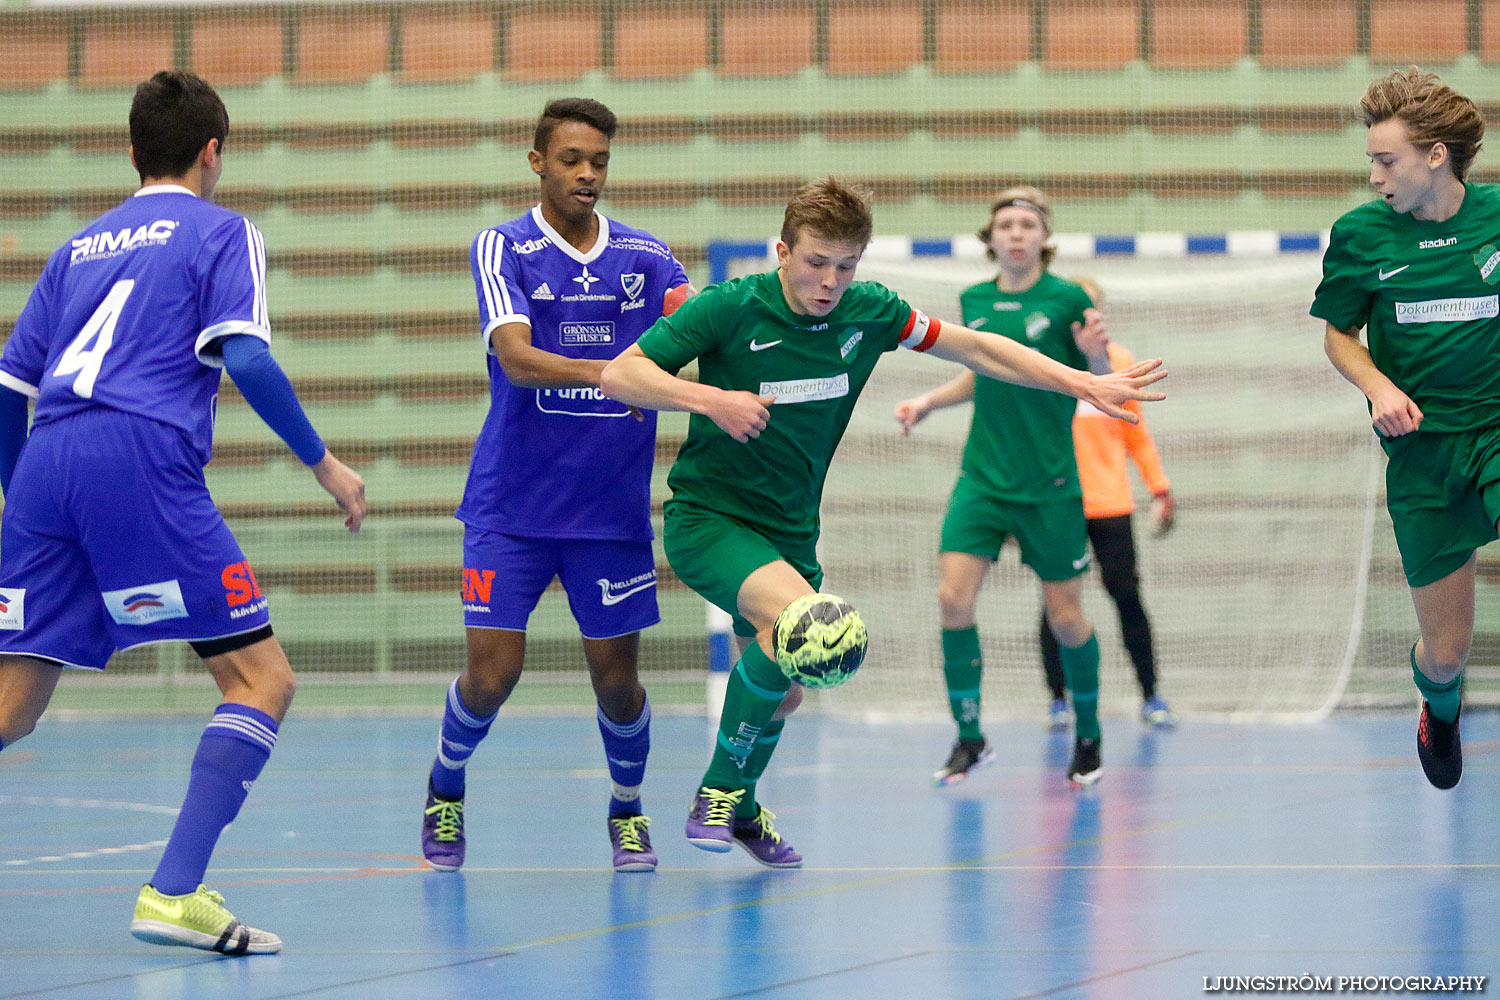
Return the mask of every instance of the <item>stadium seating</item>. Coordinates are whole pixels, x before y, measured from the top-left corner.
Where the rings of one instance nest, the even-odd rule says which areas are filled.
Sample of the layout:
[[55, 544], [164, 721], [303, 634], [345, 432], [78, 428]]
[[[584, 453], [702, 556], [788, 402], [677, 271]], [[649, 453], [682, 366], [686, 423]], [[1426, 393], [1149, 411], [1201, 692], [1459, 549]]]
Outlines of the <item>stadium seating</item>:
[[[466, 249], [476, 230], [534, 205], [537, 187], [522, 157], [543, 101], [572, 91], [594, 95], [619, 111], [623, 127], [605, 209], [664, 236], [701, 284], [708, 241], [763, 237], [774, 231], [784, 199], [809, 172], [839, 169], [876, 187], [881, 233], [944, 236], [973, 230], [976, 213], [997, 188], [1024, 175], [1051, 194], [1063, 229], [1101, 231], [1262, 229], [1270, 206], [1286, 228], [1318, 229], [1365, 197], [1361, 129], [1349, 107], [1372, 73], [1414, 60], [1451, 70], [1494, 120], [1500, 112], [1500, 0], [1050, 0], [768, 0], [509, 3], [455, 2], [363, 5], [202, 6], [21, 8], [0, 15], [0, 336], [7, 333], [48, 253], [132, 187], [122, 112], [133, 84], [166, 65], [192, 68], [224, 88], [233, 122], [219, 201], [251, 215], [266, 233], [276, 350], [334, 449], [376, 482], [385, 540], [346, 550], [311, 545], [258, 572], [291, 624], [334, 601], [333, 640], [359, 641], [395, 601], [416, 609], [400, 642], [419, 645], [452, 638], [455, 528], [450, 516], [487, 400]], [[325, 499], [226, 382], [212, 485], [238, 530], [296, 534], [328, 515]], [[669, 457], [682, 431], [670, 426], [660, 446]], [[1496, 169], [1482, 158], [1475, 177], [1491, 181]], [[671, 620], [702, 621], [696, 608]]]

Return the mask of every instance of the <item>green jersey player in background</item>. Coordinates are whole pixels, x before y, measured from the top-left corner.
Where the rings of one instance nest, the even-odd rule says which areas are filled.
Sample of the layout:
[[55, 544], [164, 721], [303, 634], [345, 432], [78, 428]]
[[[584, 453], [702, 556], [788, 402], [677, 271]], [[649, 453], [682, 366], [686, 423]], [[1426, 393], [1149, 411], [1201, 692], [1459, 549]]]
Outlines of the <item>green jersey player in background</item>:
[[[1007, 536], [1016, 538], [1023, 560], [1041, 579], [1046, 618], [1056, 639], [1075, 718], [1075, 750], [1066, 775], [1075, 787], [1094, 783], [1102, 774], [1098, 697], [1099, 645], [1082, 605], [1081, 580], [1089, 562], [1087, 529], [1073, 443], [1074, 400], [966, 372], [925, 394], [896, 404], [895, 415], [905, 433], [936, 409], [973, 400], [973, 421], [941, 534], [939, 605], [945, 680], [958, 735], [947, 762], [933, 776], [938, 785], [954, 784], [994, 756], [979, 727], [982, 661], [975, 619], [977, 595]], [[1109, 373], [1109, 341], [1102, 315], [1082, 287], [1050, 273], [1051, 208], [1040, 190], [1022, 186], [1000, 192], [978, 237], [999, 266], [997, 278], [971, 286], [959, 296], [963, 319], [970, 327], [993, 333], [1075, 369]]]
[[[1475, 623], [1476, 549], [1495, 539], [1500, 507], [1500, 276], [1500, 187], [1470, 184], [1463, 179], [1484, 137], [1484, 122], [1473, 101], [1413, 66], [1373, 82], [1361, 100], [1371, 167], [1370, 184], [1381, 197], [1344, 215], [1334, 224], [1311, 314], [1326, 321], [1325, 350], [1336, 369], [1367, 396], [1373, 425], [1388, 456], [1386, 500], [1421, 632], [1409, 655], [1415, 682], [1423, 700], [1417, 738], [1419, 760], [1430, 783], [1451, 789], [1461, 779], [1460, 690]], [[1369, 347], [1358, 337], [1364, 327]]]
[[[609, 396], [637, 407], [691, 412], [689, 432], [668, 478], [673, 493], [665, 508], [664, 548], [673, 570], [692, 589], [732, 615], [742, 654], [730, 677], [713, 758], [690, 810], [686, 836], [699, 848], [722, 853], [737, 843], [769, 867], [796, 867], [803, 859], [774, 829], [772, 814], [757, 803], [754, 788], [776, 745], [786, 718], [801, 701], [801, 688], [780, 667], [772, 630], [784, 609], [819, 590], [823, 575], [815, 554], [820, 500], [828, 466], [860, 393], [882, 353], [903, 346], [963, 364], [990, 377], [1066, 393], [1128, 420], [1123, 402], [1165, 398], [1144, 388], [1164, 376], [1159, 360], [1143, 362], [1119, 373], [1097, 376], [1078, 371], [1004, 338], [929, 319], [881, 284], [852, 281], [873, 229], [868, 193], [832, 177], [802, 186], [786, 208], [775, 270], [714, 285], [654, 326], [605, 368], [599, 387]], [[693, 359], [698, 360], [699, 383], [675, 377]]]

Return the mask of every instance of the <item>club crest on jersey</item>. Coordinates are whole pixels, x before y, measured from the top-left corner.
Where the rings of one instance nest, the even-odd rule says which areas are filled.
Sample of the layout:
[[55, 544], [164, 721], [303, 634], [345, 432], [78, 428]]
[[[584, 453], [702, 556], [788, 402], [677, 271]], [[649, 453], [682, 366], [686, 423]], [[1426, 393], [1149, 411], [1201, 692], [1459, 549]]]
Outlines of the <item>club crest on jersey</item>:
[[23, 588], [0, 591], [0, 630], [19, 630], [24, 628], [25, 621], [24, 608], [26, 590]]
[[157, 621], [189, 617], [178, 580], [172, 579], [100, 593], [113, 620], [122, 625], [143, 625]]
[[842, 333], [846, 338], [840, 346], [841, 358], [847, 360], [861, 342], [863, 335], [862, 331], [856, 327], [848, 327]]
[[1478, 267], [1481, 279], [1487, 284], [1493, 285], [1500, 281], [1500, 252], [1493, 244], [1486, 244], [1473, 257], [1474, 263]]
[[645, 277], [644, 273], [625, 273], [620, 275], [620, 284], [627, 297], [627, 301], [622, 302], [620, 306], [621, 313], [645, 307], [645, 299], [640, 297], [644, 289]]
[[1034, 313], [1027, 316], [1025, 320], [1025, 336], [1033, 342], [1041, 339], [1051, 325], [1051, 319], [1042, 313]]

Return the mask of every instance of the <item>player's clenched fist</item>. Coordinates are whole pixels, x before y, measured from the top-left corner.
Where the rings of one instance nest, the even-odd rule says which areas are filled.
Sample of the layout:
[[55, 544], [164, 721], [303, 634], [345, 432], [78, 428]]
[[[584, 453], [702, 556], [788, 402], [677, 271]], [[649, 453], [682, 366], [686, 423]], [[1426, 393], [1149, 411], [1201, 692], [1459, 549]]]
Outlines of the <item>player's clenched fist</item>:
[[743, 442], [758, 437], [765, 428], [769, 419], [769, 407], [774, 402], [775, 396], [760, 396], [747, 391], [725, 391], [719, 395], [711, 409], [705, 413], [717, 426], [736, 441]]

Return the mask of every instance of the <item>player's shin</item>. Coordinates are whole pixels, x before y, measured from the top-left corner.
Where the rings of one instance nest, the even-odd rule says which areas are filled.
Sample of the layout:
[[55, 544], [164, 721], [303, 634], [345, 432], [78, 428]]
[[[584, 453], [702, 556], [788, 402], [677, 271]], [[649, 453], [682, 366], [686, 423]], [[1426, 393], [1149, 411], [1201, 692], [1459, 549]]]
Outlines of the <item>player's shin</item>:
[[792, 683], [776, 664], [753, 642], [746, 650], [730, 674], [712, 761], [703, 781], [703, 786], [733, 791], [745, 787], [747, 762]]
[[959, 738], [963, 740], [978, 740], [982, 738], [979, 722], [981, 697], [980, 692], [983, 665], [976, 626], [960, 629], [943, 629], [941, 635], [945, 680], [952, 715], [959, 728]]
[[641, 812], [640, 792], [650, 747], [650, 725], [651, 713], [649, 699], [645, 699], [638, 718], [624, 723], [618, 723], [610, 719], [600, 707], [597, 717], [613, 787], [609, 810], [610, 817], [636, 815]]
[[465, 769], [468, 761], [479, 743], [487, 734], [498, 713], [485, 717], [476, 716], [464, 702], [456, 679], [448, 691], [440, 732], [439, 750], [430, 774], [434, 793], [441, 798], [451, 800], [463, 799], [465, 793]]
[[780, 736], [785, 724], [785, 719], [774, 719], [765, 726], [757, 740], [754, 748], [746, 759], [743, 770], [743, 780], [746, 794], [736, 806], [735, 819], [754, 819], [758, 814], [759, 806], [756, 800], [755, 787], [759, 778], [764, 772], [778, 744]]
[[1075, 718], [1075, 736], [1080, 739], [1097, 739], [1101, 736], [1098, 715], [1099, 675], [1100, 653], [1096, 634], [1091, 633], [1087, 641], [1078, 647], [1060, 646], [1059, 650], [1068, 687], [1072, 695]]
[[268, 759], [277, 737], [277, 722], [268, 715], [250, 706], [226, 703], [219, 706], [201, 738], [192, 765], [189, 786], [166, 849], [150, 884], [162, 895], [175, 896], [194, 892], [203, 880], [207, 865], [221, 832], [235, 818], [250, 789]]

